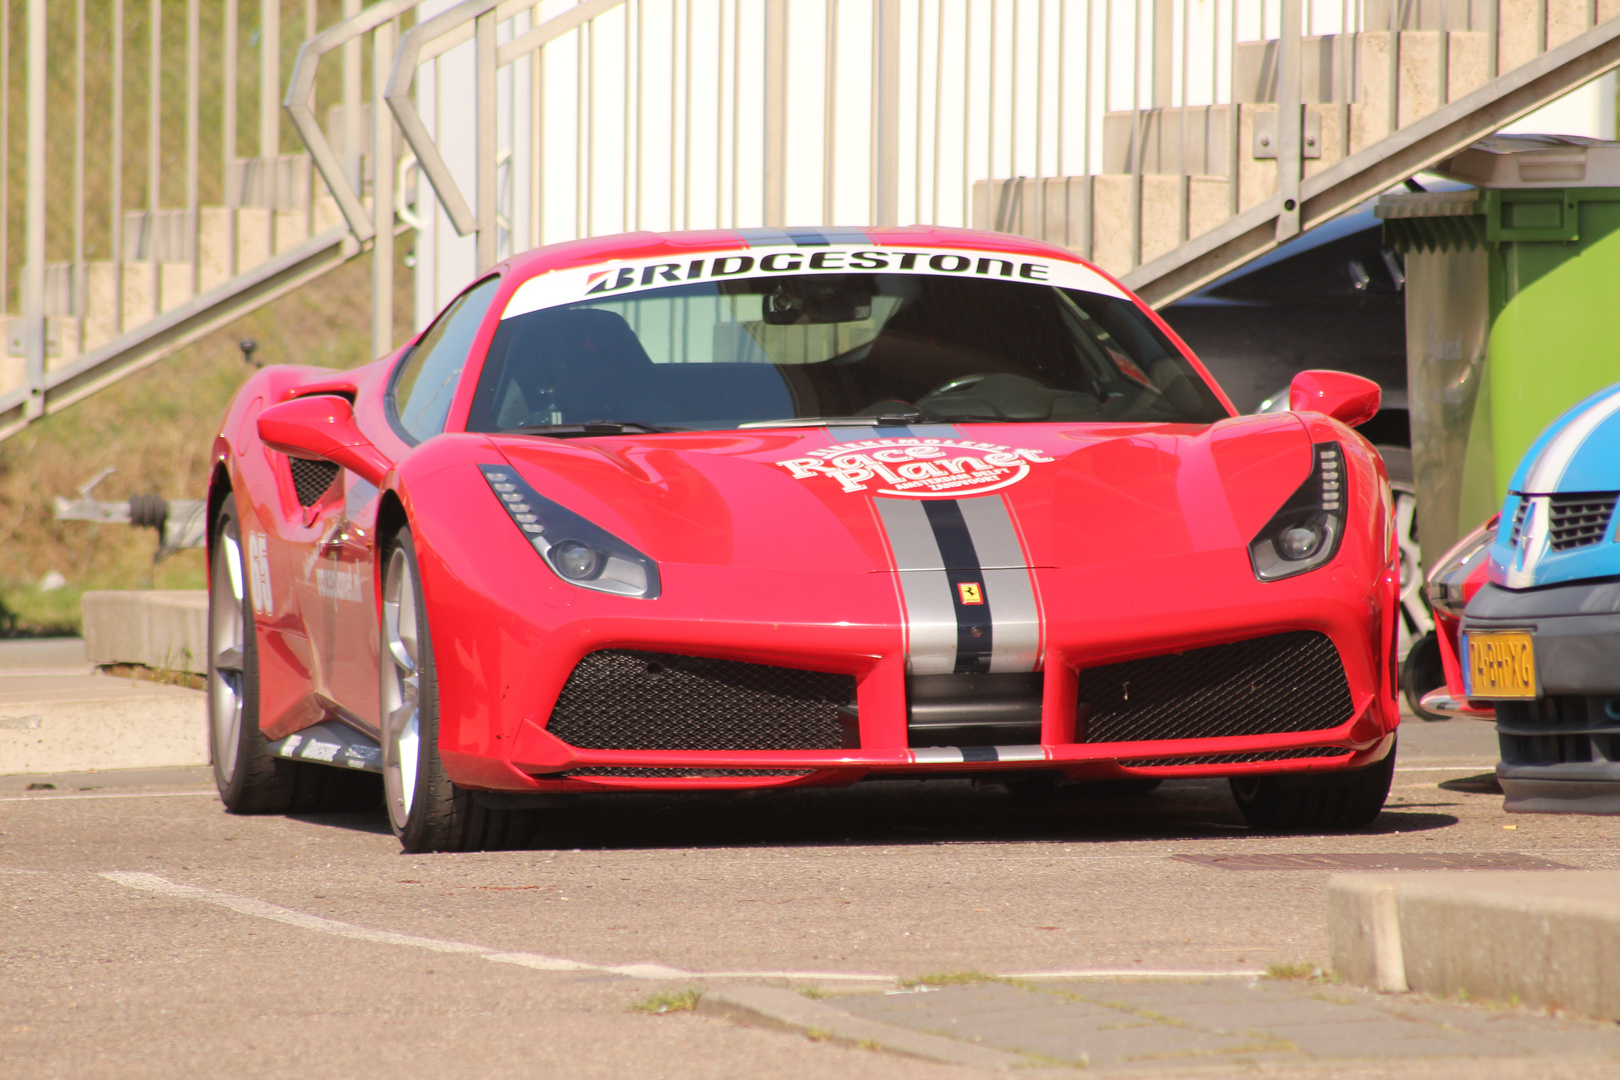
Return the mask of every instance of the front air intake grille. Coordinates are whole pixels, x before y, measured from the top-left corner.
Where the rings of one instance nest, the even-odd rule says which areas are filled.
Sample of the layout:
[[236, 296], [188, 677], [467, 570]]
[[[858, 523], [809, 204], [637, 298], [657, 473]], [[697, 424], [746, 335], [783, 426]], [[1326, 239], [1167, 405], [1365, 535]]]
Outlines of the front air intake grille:
[[340, 466], [330, 461], [288, 457], [288, 464], [299, 504], [304, 507], [313, 506], [329, 489], [340, 471]]
[[1079, 723], [1085, 744], [1240, 736], [1318, 730], [1337, 726], [1351, 719], [1353, 704], [1341, 661], [1331, 639], [1318, 631], [1294, 631], [1235, 643], [1146, 658], [1084, 670], [1079, 677]]
[[591, 749], [681, 750], [815, 750], [845, 748], [845, 732], [855, 698], [855, 677], [730, 661], [642, 651], [606, 650], [587, 655], [575, 668], [558, 699], [547, 728], [550, 733], [572, 746]]
[[790, 778], [807, 775], [814, 771], [809, 769], [720, 769], [669, 767], [627, 767], [606, 766], [602, 767], [586, 767], [570, 770], [565, 777], [701, 778], [762, 777]]
[[1604, 537], [1617, 500], [1617, 493], [1613, 492], [1556, 494], [1549, 497], [1549, 540], [1552, 551], [1563, 551], [1596, 543]]
[[1351, 749], [1340, 747], [1312, 747], [1306, 748], [1178, 757], [1133, 759], [1119, 761], [1121, 765], [1128, 767], [1151, 767], [1219, 765], [1284, 760], [1317, 759], [1322, 760], [1336, 760], [1351, 753]]
[[1521, 496], [1513, 517], [1511, 525], [1509, 541], [1510, 546], [1514, 547], [1518, 546], [1524, 522], [1531, 504], [1531, 498], [1527, 496]]

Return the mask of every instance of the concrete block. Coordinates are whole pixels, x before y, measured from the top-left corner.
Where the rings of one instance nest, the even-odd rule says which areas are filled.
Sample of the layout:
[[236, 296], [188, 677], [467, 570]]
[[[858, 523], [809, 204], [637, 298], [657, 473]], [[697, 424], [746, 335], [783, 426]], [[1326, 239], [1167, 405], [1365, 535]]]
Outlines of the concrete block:
[[309, 240], [309, 215], [302, 209], [274, 210], [274, 253], [279, 255]]
[[1588, 28], [1587, 17], [1587, 0], [1546, 0], [1547, 28], [1546, 47], [1550, 50], [1585, 32]]
[[155, 318], [158, 313], [159, 289], [159, 268], [157, 262], [131, 261], [123, 264], [121, 277], [122, 299], [122, 328], [124, 332], [131, 331]]
[[119, 281], [118, 264], [108, 261], [98, 261], [87, 264], [87, 292], [82, 344], [85, 351], [90, 351], [111, 340], [119, 334], [118, 302], [119, 298]]
[[1277, 191], [1277, 163], [1275, 159], [1255, 159], [1253, 155], [1255, 116], [1263, 114], [1275, 114], [1277, 106], [1269, 104], [1240, 106], [1239, 137], [1239, 211], [1246, 210], [1274, 196]]
[[205, 673], [207, 664], [207, 592], [199, 591], [89, 591], [81, 598], [86, 654], [94, 664], [140, 664], [151, 668]]
[[1498, 71], [1505, 73], [1533, 59], [1540, 51], [1539, 32], [1537, 26], [1537, 0], [1505, 0], [1501, 3], [1498, 30]]
[[198, 287], [200, 292], [206, 292], [225, 283], [234, 274], [234, 215], [229, 209], [221, 207], [208, 207], [200, 209], [198, 227]]
[[1093, 177], [1094, 211], [1093, 262], [1117, 276], [1131, 270], [1131, 186], [1134, 179], [1129, 175], [1106, 174]]
[[[25, 357], [11, 355], [10, 348], [0, 348], [0, 395], [25, 385], [27, 378], [27, 365]], [[14, 316], [0, 319], [0, 341], [10, 342], [13, 324], [20, 323], [20, 317]]]
[[1388, 990], [1410, 989], [1442, 996], [1464, 995], [1475, 1000], [1560, 1008], [1600, 1019], [1620, 1019], [1620, 871], [1552, 871], [1535, 872], [1338, 875], [1328, 881], [1329, 927], [1334, 967], [1351, 981]]
[[71, 315], [56, 315], [47, 318], [47, 351], [46, 366], [48, 372], [71, 363], [81, 355], [81, 319]]
[[193, 286], [193, 266], [188, 262], [163, 262], [159, 266], [160, 312], [165, 313], [178, 307], [192, 299], [195, 294]]
[[1181, 241], [1182, 177], [1174, 175], [1153, 174], [1142, 176], [1141, 219], [1141, 262], [1146, 263], [1174, 249]]
[[272, 232], [272, 210], [261, 207], [244, 207], [236, 210], [236, 273], [242, 273], [267, 261], [273, 253]]

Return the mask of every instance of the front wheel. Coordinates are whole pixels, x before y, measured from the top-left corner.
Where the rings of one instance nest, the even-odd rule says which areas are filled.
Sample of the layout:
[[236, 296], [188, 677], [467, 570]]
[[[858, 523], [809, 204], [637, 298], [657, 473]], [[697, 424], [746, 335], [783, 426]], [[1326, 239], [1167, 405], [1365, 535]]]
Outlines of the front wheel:
[[533, 811], [490, 808], [478, 803], [470, 792], [449, 780], [438, 752], [438, 699], [433, 652], [413, 540], [409, 528], [400, 529], [386, 550], [379, 658], [384, 787], [391, 825], [406, 852], [465, 851], [512, 847], [527, 841], [533, 827]]
[[1239, 809], [1252, 829], [1267, 832], [1287, 833], [1348, 830], [1366, 826], [1378, 816], [1389, 794], [1396, 755], [1393, 745], [1384, 759], [1360, 769], [1345, 771], [1232, 777], [1229, 783]]

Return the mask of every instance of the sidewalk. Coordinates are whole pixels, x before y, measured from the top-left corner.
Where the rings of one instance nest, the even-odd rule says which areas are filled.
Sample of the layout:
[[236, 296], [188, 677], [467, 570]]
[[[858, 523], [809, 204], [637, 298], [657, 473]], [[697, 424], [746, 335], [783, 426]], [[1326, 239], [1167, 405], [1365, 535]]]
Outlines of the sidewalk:
[[83, 641], [76, 639], [0, 640], [0, 775], [60, 773], [105, 769], [140, 769], [207, 765], [208, 760], [205, 697], [198, 691], [94, 673], [85, 655]]
[[1414, 994], [1388, 995], [1312, 980], [1244, 980], [995, 982], [842, 995], [809, 1001], [790, 991], [757, 987], [724, 987], [703, 995], [698, 1011], [750, 1024], [801, 1031], [811, 1037], [987, 1069], [1064, 1066], [1158, 1074], [1268, 1066], [1287, 1076], [1290, 1067], [1411, 1063], [1415, 1076], [1446, 1059], [1546, 1060], [1566, 1067], [1579, 1060], [1620, 1071], [1620, 1028], [1610, 1023], [1440, 1002]]

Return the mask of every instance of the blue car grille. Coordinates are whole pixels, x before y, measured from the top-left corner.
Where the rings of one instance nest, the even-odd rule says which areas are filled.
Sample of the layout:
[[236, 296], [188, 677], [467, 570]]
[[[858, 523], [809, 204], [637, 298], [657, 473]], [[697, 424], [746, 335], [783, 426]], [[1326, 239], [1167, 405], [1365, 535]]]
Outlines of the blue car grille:
[[1553, 551], [1564, 551], [1600, 542], [1607, 531], [1617, 500], [1617, 493], [1612, 492], [1555, 494], [1549, 497], [1549, 534], [1550, 546]]

